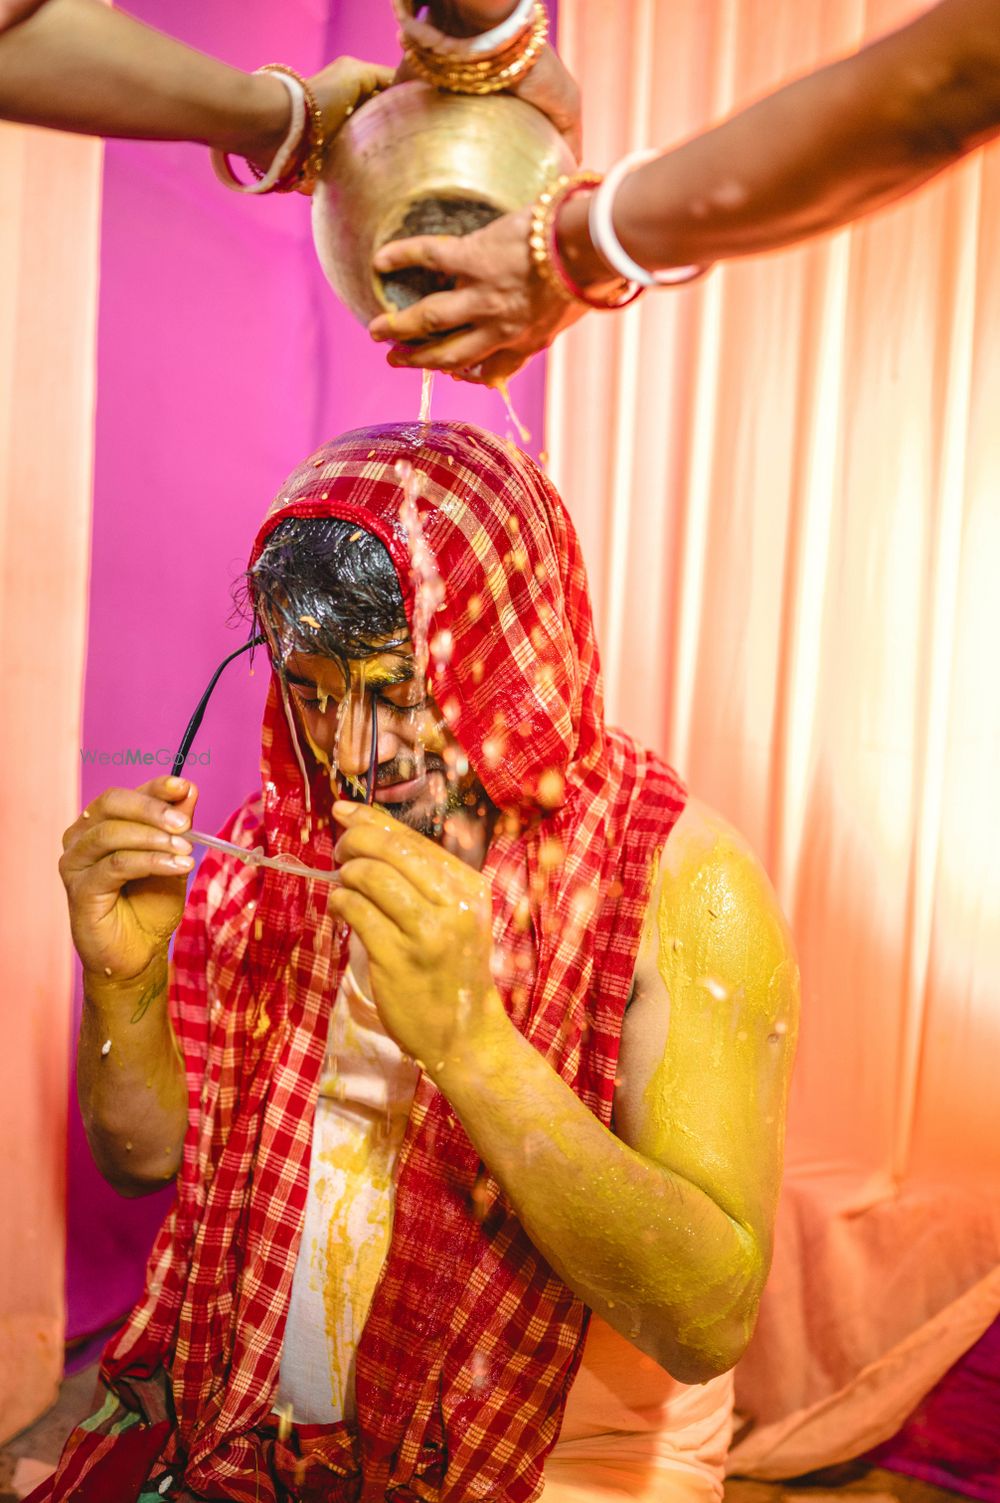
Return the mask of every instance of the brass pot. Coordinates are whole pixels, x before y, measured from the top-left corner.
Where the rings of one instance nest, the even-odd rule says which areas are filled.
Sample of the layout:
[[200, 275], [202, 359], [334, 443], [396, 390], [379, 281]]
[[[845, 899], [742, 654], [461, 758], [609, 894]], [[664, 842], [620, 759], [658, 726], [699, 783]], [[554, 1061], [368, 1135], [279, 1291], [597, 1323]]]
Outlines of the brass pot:
[[384, 280], [370, 266], [374, 253], [387, 241], [418, 233], [465, 233], [504, 213], [532, 204], [549, 181], [575, 168], [571, 152], [551, 122], [536, 108], [508, 94], [473, 97], [443, 92], [421, 81], [398, 84], [365, 103], [341, 128], [331, 144], [312, 202], [313, 235], [321, 265], [337, 296], [365, 324], [382, 311], [404, 306], [443, 283], [428, 272], [404, 272]]

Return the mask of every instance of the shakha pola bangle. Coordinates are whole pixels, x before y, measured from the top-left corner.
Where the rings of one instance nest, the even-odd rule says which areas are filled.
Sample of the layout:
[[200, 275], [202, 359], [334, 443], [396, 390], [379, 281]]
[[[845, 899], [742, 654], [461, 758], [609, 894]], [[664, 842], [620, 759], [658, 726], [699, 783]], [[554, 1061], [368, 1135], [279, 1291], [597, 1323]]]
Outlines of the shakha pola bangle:
[[656, 149], [631, 153], [619, 160], [608, 172], [590, 200], [588, 221], [590, 237], [595, 250], [622, 277], [645, 288], [653, 288], [684, 285], [704, 276], [711, 268], [712, 263], [674, 267], [652, 271], [640, 265], [625, 251], [614, 228], [613, 215], [615, 197], [623, 179], [631, 170], [662, 154]]
[[230, 154], [216, 149], [211, 150], [211, 161], [217, 177], [225, 186], [245, 194], [264, 194], [276, 189], [300, 146], [306, 126], [306, 104], [305, 91], [300, 81], [286, 72], [275, 71], [289, 94], [291, 105], [291, 116], [288, 130], [267, 171], [254, 182], [245, 183], [236, 177], [229, 160]]

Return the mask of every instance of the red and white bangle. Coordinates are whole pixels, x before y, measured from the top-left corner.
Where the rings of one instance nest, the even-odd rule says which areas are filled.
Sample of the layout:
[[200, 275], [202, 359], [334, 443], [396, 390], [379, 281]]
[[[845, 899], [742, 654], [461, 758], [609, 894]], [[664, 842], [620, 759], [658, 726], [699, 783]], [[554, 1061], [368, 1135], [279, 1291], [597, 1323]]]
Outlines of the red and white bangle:
[[602, 182], [599, 174], [584, 170], [570, 176], [564, 175], [549, 185], [541, 194], [532, 208], [528, 244], [531, 258], [535, 271], [550, 288], [566, 300], [578, 301], [591, 308], [610, 311], [626, 307], [638, 297], [644, 289], [635, 282], [627, 282], [603, 296], [593, 294], [576, 283], [569, 274], [560, 257], [556, 234], [557, 216], [564, 203], [580, 192], [591, 191]]
[[291, 117], [286, 137], [276, 153], [266, 173], [254, 182], [246, 183], [237, 178], [230, 164], [229, 154], [216, 149], [211, 150], [211, 160], [216, 176], [226, 187], [244, 194], [261, 194], [273, 191], [280, 183], [301, 145], [307, 121], [306, 96], [301, 82], [287, 72], [275, 71], [274, 76], [280, 79], [289, 94], [291, 105]]
[[712, 263], [674, 267], [653, 271], [640, 265], [625, 251], [614, 228], [613, 220], [614, 200], [623, 178], [633, 169], [662, 154], [656, 149], [631, 153], [616, 163], [608, 172], [590, 199], [588, 218], [589, 233], [594, 249], [621, 277], [644, 288], [655, 288], [687, 284], [705, 275], [711, 268]]

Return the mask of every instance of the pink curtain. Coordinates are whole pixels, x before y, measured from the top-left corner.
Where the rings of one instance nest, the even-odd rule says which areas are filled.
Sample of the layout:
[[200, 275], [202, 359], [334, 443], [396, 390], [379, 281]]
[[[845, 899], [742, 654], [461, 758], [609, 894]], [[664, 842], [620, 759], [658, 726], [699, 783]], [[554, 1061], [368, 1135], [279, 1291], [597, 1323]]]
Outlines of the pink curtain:
[[[215, 181], [204, 148], [187, 144], [108, 142], [105, 158], [101, 231], [97, 409], [88, 657], [80, 744], [90, 758], [138, 747], [169, 757], [212, 671], [246, 636], [246, 622], [234, 622], [229, 586], [240, 573], [264, 508], [289, 470], [321, 442], [350, 427], [418, 415], [420, 373], [391, 370], [361, 324], [337, 303], [319, 268], [311, 240], [309, 202], [296, 194], [255, 200], [227, 192]], [[388, 62], [398, 59], [397, 26], [389, 2], [344, 5], [327, 0], [207, 0], [182, 8], [171, 0], [128, 0], [127, 8], [140, 19], [243, 69], [280, 59], [307, 74], [341, 53]], [[74, 1101], [70, 1110], [66, 1337], [76, 1341], [120, 1319], [138, 1296], [148, 1249], [173, 1192], [128, 1202], [115, 1195], [93, 1165]], [[198, 825], [215, 830], [258, 780], [261, 675], [241, 660], [221, 680], [195, 748], [210, 761], [191, 770], [201, 789]], [[434, 417], [466, 417], [503, 433], [511, 427], [498, 393], [438, 379], [433, 396]], [[512, 387], [516, 407], [540, 446], [544, 363], [536, 362]], [[144, 770], [89, 760], [81, 766], [82, 797], [88, 801], [109, 785], [144, 781]]]
[[[550, 365], [548, 432], [554, 475], [581, 529], [594, 584], [612, 716], [667, 753], [694, 788], [745, 831], [766, 861], [797, 938], [805, 983], [802, 1040], [789, 1127], [788, 1166], [774, 1265], [756, 1339], [739, 1371], [738, 1402], [752, 1424], [732, 1455], [734, 1470], [785, 1476], [852, 1456], [883, 1439], [1000, 1310], [1000, 1140], [995, 1124], [1000, 981], [1000, 708], [994, 659], [1000, 638], [1000, 423], [1000, 150], [980, 153], [904, 204], [811, 247], [718, 270], [695, 289], [649, 296], [622, 317], [591, 317], [558, 344]], [[583, 86], [587, 164], [601, 168], [632, 147], [675, 142], [794, 75], [906, 20], [916, 7], [898, 0], [675, 0], [625, 0], [613, 7], [565, 0], [560, 47]]]
[[0, 668], [3, 686], [0, 738], [2, 849], [0, 853], [0, 990], [4, 1005], [4, 1044], [0, 1056], [0, 1140], [3, 1144], [2, 1212], [0, 1219], [0, 1444], [30, 1421], [55, 1397], [62, 1371], [66, 1077], [72, 983], [71, 952], [56, 864], [62, 831], [78, 812], [78, 750], [89, 550], [98, 225], [101, 149], [98, 144], [2, 124], [0, 134], [0, 474]]

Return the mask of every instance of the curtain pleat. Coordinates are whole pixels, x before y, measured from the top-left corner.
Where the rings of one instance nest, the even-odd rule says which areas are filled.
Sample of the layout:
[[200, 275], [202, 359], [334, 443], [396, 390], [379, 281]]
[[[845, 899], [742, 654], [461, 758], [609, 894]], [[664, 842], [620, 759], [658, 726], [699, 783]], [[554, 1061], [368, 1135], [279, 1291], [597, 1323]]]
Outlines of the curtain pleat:
[[61, 833], [78, 811], [79, 732], [89, 550], [101, 146], [96, 143], [3, 124], [0, 128], [0, 487], [0, 829], [0, 991], [4, 1017], [0, 1070], [3, 1156], [3, 1211], [0, 1215], [0, 1444], [52, 1403], [63, 1371], [66, 1084], [72, 978], [70, 943], [57, 867]]
[[[548, 396], [551, 469], [580, 529], [591, 572], [612, 716], [666, 754], [700, 794], [744, 830], [766, 862], [796, 936], [804, 975], [803, 1023], [774, 1266], [756, 1338], [738, 1372], [738, 1403], [751, 1422], [732, 1465], [767, 1477], [845, 1460], [885, 1437], [1000, 1310], [1000, 1153], [994, 1073], [1000, 1034], [1000, 698], [995, 689], [1000, 623], [1000, 255], [1000, 149], [980, 152], [905, 202], [802, 249], [726, 266], [689, 290], [653, 294], [620, 316], [587, 318], [554, 347]], [[909, 18], [913, 4], [830, 0], [818, 7], [795, 0], [626, 0], [613, 7], [567, 0], [561, 11], [562, 51], [583, 87], [586, 165], [602, 168], [633, 147], [673, 144], [784, 81]]]

